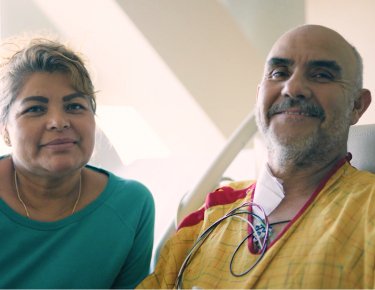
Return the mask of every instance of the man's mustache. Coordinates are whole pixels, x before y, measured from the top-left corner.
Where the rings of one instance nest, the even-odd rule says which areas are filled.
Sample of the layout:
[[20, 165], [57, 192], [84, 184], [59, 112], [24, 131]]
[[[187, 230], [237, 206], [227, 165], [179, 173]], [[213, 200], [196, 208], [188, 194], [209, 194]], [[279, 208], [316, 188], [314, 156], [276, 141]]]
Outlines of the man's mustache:
[[322, 120], [326, 119], [325, 118], [325, 113], [322, 107], [316, 104], [310, 103], [303, 99], [287, 99], [281, 103], [272, 105], [268, 111], [267, 116], [269, 118], [274, 115], [277, 114], [282, 113], [286, 111], [291, 108], [296, 108], [297, 106], [300, 110], [300, 113], [306, 115], [313, 117], [316, 117]]

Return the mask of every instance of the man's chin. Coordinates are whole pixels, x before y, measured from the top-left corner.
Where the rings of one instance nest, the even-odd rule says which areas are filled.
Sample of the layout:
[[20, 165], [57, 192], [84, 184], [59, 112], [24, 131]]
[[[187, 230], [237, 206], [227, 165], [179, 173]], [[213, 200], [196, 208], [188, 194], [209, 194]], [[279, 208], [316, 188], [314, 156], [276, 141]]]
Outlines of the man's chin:
[[314, 139], [315, 141], [314, 135], [310, 134], [302, 134], [304, 135], [298, 134], [283, 134], [281, 135], [275, 135], [271, 136], [270, 140], [272, 140], [272, 143], [285, 147], [292, 147], [294, 148], [299, 147], [303, 149], [310, 144]]

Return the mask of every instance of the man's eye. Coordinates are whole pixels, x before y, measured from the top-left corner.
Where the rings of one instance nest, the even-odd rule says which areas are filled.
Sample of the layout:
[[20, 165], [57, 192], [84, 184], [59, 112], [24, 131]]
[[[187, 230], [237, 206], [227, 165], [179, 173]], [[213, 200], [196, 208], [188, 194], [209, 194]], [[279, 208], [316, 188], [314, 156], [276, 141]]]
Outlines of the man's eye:
[[272, 79], [278, 80], [279, 79], [284, 79], [288, 77], [289, 75], [288, 71], [287, 71], [284, 69], [276, 69], [270, 72], [272, 73], [269, 74], [269, 78]]
[[326, 72], [319, 72], [312, 74], [312, 78], [317, 81], [322, 82], [328, 82], [334, 80], [334, 76], [330, 73]]

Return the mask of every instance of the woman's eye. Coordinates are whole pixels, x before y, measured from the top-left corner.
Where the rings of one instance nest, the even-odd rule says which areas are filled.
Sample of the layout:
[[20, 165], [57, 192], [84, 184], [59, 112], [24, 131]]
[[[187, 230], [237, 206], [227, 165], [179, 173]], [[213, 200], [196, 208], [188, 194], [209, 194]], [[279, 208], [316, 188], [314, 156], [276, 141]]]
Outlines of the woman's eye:
[[85, 109], [85, 108], [82, 104], [76, 103], [71, 103], [73, 104], [69, 104], [66, 106], [66, 110], [69, 111], [79, 111]]
[[24, 114], [36, 114], [41, 113], [46, 111], [45, 107], [41, 106], [32, 106], [28, 108], [23, 111]]

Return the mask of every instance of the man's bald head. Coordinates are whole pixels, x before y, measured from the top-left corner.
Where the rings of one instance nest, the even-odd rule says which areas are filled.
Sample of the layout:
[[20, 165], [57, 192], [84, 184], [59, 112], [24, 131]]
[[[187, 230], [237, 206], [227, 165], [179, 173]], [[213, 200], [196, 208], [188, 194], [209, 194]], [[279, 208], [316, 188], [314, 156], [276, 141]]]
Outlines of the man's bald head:
[[294, 45], [298, 41], [305, 42], [307, 48], [314, 50], [318, 47], [331, 53], [335, 56], [341, 58], [340, 61], [346, 67], [350, 68], [351, 72], [349, 77], [351, 78], [356, 89], [361, 89], [363, 85], [363, 64], [362, 59], [356, 48], [352, 45], [341, 35], [332, 29], [319, 25], [312, 25], [303, 25], [288, 31], [279, 38], [272, 47], [268, 55], [267, 59], [270, 59], [274, 55], [287, 48]]

